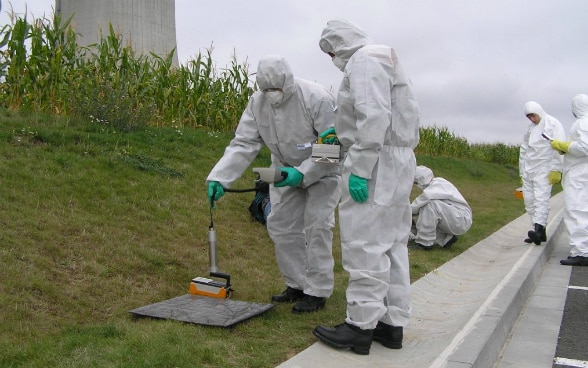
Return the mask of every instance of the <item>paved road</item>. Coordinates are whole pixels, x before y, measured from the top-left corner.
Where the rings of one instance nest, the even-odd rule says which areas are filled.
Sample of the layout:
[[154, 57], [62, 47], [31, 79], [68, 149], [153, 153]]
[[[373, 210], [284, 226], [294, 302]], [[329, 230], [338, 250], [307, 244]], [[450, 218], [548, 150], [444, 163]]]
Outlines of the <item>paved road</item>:
[[569, 237], [564, 229], [553, 239], [554, 247], [537, 283], [513, 329], [511, 334], [497, 361], [492, 367], [497, 368], [588, 368], [588, 319], [586, 313], [588, 309], [588, 267], [572, 267], [559, 265], [559, 261], [569, 255]]
[[553, 368], [584, 367], [588, 367], [588, 267], [578, 267], [576, 266], [572, 268], [559, 335], [554, 361]]

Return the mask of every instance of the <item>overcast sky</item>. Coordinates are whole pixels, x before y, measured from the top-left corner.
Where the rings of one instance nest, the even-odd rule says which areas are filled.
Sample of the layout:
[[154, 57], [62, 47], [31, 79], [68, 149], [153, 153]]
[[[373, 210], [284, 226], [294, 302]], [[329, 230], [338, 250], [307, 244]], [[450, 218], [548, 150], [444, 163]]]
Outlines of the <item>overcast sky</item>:
[[[538, 101], [547, 112], [560, 120], [567, 133], [574, 120], [570, 107], [572, 97], [578, 93], [588, 93], [588, 0], [279, 0], [217, 1], [176, 0], [176, 18], [178, 53], [181, 64], [213, 46], [212, 57], [217, 67], [229, 66], [233, 54], [239, 63], [247, 62], [251, 73], [255, 72], [259, 58], [270, 53], [286, 56], [296, 77], [315, 81], [336, 92], [342, 75], [318, 46], [320, 35], [327, 21], [334, 18], [346, 18], [365, 30], [374, 41], [394, 47], [412, 81], [420, 105], [422, 126], [444, 127], [471, 143], [492, 143], [519, 144], [530, 122], [524, 116], [523, 105], [530, 100]], [[12, 0], [15, 12], [24, 12], [24, 3], [34, 17], [51, 16], [55, 0]], [[0, 24], [7, 23], [8, 0], [3, 0]]]

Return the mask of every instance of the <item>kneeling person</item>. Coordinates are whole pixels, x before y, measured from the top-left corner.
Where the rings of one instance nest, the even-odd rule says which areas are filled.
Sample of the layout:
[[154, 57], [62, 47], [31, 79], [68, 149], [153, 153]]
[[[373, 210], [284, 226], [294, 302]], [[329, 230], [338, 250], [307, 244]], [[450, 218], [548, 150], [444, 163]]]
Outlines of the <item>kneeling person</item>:
[[449, 248], [458, 240], [457, 235], [461, 235], [468, 231], [472, 223], [472, 212], [467, 202], [455, 186], [446, 179], [439, 177], [434, 177], [432, 170], [424, 166], [417, 166], [415, 173], [415, 183], [423, 192], [411, 204], [413, 215], [417, 215], [415, 241], [420, 248], [427, 250], [432, 249], [435, 243], [444, 248]]

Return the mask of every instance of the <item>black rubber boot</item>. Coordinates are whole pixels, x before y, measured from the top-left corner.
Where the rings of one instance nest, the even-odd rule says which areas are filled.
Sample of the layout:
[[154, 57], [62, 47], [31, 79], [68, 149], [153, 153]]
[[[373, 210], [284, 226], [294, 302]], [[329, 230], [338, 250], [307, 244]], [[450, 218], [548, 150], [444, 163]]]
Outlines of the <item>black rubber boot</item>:
[[343, 349], [348, 348], [357, 354], [362, 355], [368, 355], [370, 350], [371, 345], [373, 338], [373, 334], [374, 330], [362, 330], [358, 327], [345, 323], [331, 328], [319, 326], [314, 329], [313, 334], [320, 340], [330, 346]]
[[293, 306], [292, 311], [294, 313], [306, 313], [315, 312], [324, 307], [326, 303], [326, 298], [313, 296], [309, 295], [305, 295], [304, 298]]
[[547, 240], [546, 233], [546, 227], [538, 224], [535, 224], [535, 231], [538, 235], [539, 233], [540, 240], [541, 242], [545, 242]]
[[433, 249], [433, 245], [429, 246], [425, 246], [425, 245], [419, 243], [415, 243], [416, 247], [417, 247], [426, 251], [429, 251]]
[[303, 291], [301, 290], [292, 288], [288, 286], [285, 291], [280, 294], [274, 295], [271, 300], [272, 302], [281, 303], [286, 303], [298, 301], [303, 299], [305, 295]]
[[545, 227], [539, 224], [535, 223], [534, 226], [534, 230], [530, 230], [528, 233], [528, 238], [536, 245], [538, 245], [542, 242], [546, 241], [546, 234]]
[[398, 327], [385, 324], [379, 321], [373, 333], [373, 340], [379, 342], [384, 346], [391, 349], [402, 349], [403, 331], [403, 327]]
[[573, 257], [569, 256], [567, 259], [559, 261], [561, 262], [559, 263], [563, 265], [576, 266], [588, 266], [588, 257], [579, 256], [575, 256]]
[[457, 242], [458, 238], [456, 235], [453, 235], [451, 239], [444, 245], [443, 246], [444, 249], [450, 249], [453, 244]]

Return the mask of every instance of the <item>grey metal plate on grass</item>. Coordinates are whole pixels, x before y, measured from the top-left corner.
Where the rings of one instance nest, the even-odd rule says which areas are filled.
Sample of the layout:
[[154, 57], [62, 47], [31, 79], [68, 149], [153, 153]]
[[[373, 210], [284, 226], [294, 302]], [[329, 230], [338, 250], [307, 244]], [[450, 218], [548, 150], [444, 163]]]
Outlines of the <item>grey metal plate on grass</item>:
[[191, 323], [211, 326], [226, 327], [230, 327], [238, 323], [263, 313], [274, 307], [274, 304], [263, 304], [239, 301], [223, 298], [214, 298], [189, 294], [130, 310], [129, 312], [137, 316], [176, 320]]

